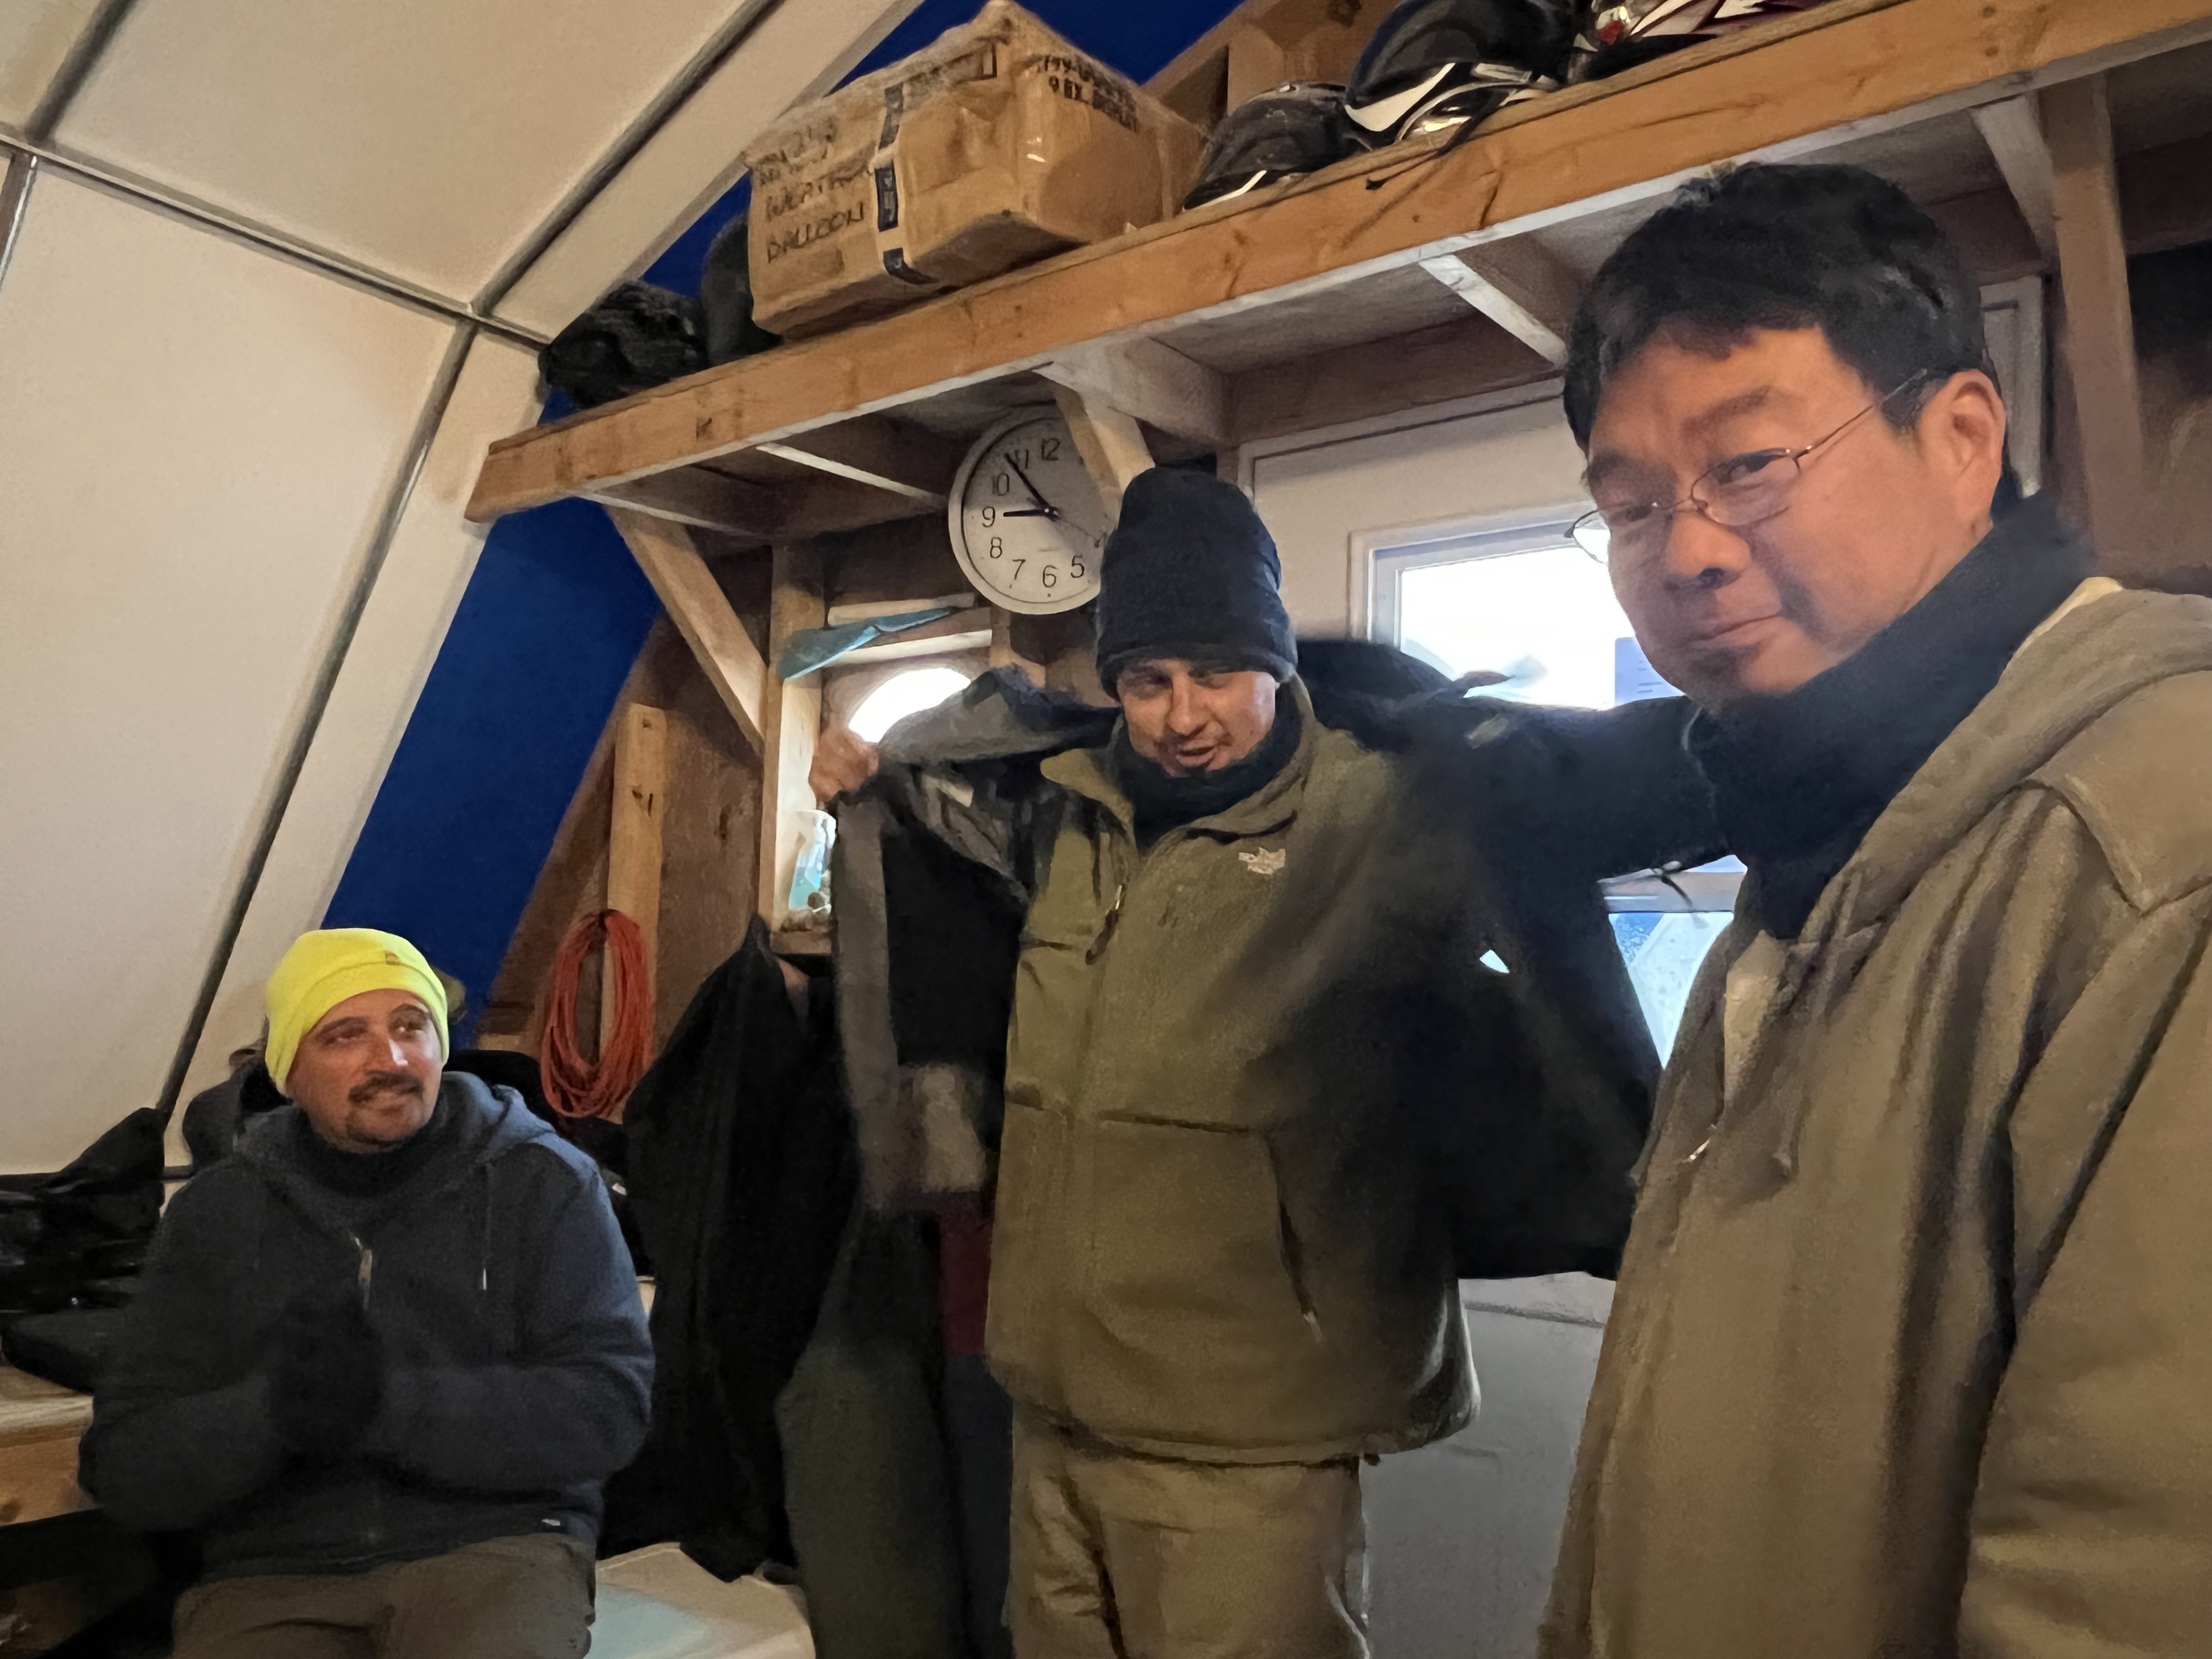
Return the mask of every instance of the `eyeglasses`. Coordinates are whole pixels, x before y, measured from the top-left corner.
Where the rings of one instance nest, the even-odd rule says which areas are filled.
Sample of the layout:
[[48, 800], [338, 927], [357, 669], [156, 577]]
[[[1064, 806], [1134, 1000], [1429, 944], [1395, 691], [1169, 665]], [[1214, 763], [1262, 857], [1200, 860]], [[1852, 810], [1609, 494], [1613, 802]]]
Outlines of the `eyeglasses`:
[[1712, 523], [1729, 529], [1744, 529], [1778, 516], [1784, 509], [1808, 461], [1872, 414], [1928, 380], [1923, 372], [1863, 407], [1825, 436], [1805, 447], [1753, 451], [1723, 459], [1694, 480], [1684, 499], [1672, 503], [1646, 501], [1600, 507], [1574, 521], [1569, 532], [1586, 553], [1602, 564], [1619, 558], [1638, 563], [1661, 554], [1670, 539], [1674, 517], [1686, 509], [1703, 514]]

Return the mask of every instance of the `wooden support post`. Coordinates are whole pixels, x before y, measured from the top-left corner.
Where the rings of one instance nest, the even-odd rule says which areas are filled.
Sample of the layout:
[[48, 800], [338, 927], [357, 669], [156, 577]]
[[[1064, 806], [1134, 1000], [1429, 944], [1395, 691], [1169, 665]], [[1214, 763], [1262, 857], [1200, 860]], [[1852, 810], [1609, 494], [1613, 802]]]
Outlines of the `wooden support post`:
[[2057, 258], [2056, 212], [2053, 194], [2053, 169], [2034, 95], [2025, 94], [1975, 109], [1972, 115], [2038, 247], [2047, 260]]
[[1102, 502], [1111, 519], [1118, 520], [1121, 495], [1136, 477], [1152, 467], [1154, 461], [1137, 421], [1099, 398], [1064, 386], [1055, 388], [1060, 406], [1083, 459], [1100, 492]]
[[822, 719], [820, 681], [816, 675], [786, 683], [775, 666], [794, 635], [825, 625], [826, 611], [817, 547], [809, 542], [775, 547], [763, 717], [763, 793], [759, 866], [759, 911], [772, 929], [781, 927], [789, 917], [788, 899], [804, 821], [794, 815], [816, 806], [808, 779]]
[[686, 531], [677, 524], [629, 508], [609, 507], [610, 515], [709, 680], [749, 743], [765, 755], [763, 702], [769, 668]]
[[[612, 799], [607, 867], [607, 908], [622, 912], [637, 925], [644, 938], [646, 962], [657, 965], [662, 860], [662, 829], [666, 793], [666, 724], [662, 709], [633, 702], [621, 710], [613, 743]], [[600, 1052], [605, 1053], [617, 1012], [611, 977], [603, 975], [599, 1028]]]
[[2041, 94], [2042, 125], [2052, 161], [2055, 227], [2063, 301], [2063, 338], [2081, 456], [2090, 530], [2102, 558], [2118, 564], [2142, 556], [2146, 468], [2126, 258], [2115, 174], [2108, 97], [2103, 76], [2092, 76], [2048, 89]]
[[1455, 255], [1423, 261], [1424, 270], [1554, 366], [1565, 364], [1574, 313], [1580, 299], [1580, 283], [1572, 271], [1534, 240], [1523, 237], [1481, 245]]

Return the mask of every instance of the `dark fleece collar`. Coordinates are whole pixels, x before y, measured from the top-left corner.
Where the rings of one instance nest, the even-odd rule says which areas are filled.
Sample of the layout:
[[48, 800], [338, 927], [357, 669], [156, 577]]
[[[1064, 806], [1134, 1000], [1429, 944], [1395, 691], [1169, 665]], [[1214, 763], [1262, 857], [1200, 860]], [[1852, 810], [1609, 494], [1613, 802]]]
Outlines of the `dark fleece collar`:
[[1765, 931], [1785, 941], [1799, 935], [1818, 900], [1897, 794], [1989, 692], [2026, 640], [2094, 570], [2088, 551], [2040, 496], [2008, 510], [1984, 540], [1921, 601], [1845, 661], [1791, 691], [1699, 714], [1687, 734], [1692, 753], [1711, 783], [1727, 842], [1750, 870], [1744, 912]]
[[1288, 694], [1278, 696], [1274, 721], [1267, 736], [1245, 757], [1220, 769], [1189, 776], [1174, 776], [1134, 751], [1124, 724], [1116, 727], [1111, 750], [1111, 773], [1130, 800], [1139, 847], [1146, 850], [1173, 830], [1225, 811], [1259, 792], [1279, 775], [1297, 752], [1304, 720], [1297, 702]]

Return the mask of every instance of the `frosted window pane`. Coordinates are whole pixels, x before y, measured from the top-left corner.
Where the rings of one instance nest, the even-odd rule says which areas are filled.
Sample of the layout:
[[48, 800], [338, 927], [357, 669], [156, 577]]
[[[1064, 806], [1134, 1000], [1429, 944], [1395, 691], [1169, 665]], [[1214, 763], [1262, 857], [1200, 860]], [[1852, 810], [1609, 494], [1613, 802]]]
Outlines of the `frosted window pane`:
[[1731, 922], [1727, 912], [1660, 913], [1614, 914], [1610, 920], [1640, 1006], [1659, 1054], [1662, 1058], [1671, 1054], [1697, 973], [1713, 945]]
[[950, 667], [931, 666], [904, 671], [885, 680], [867, 695], [854, 714], [850, 729], [865, 741], [877, 743], [897, 721], [939, 704], [966, 688], [972, 676]]
[[1510, 678], [1491, 695], [1550, 704], [1602, 708], [1614, 705], [1619, 641], [1633, 638], [1630, 624], [1613, 594], [1605, 570], [1577, 547], [1565, 546], [1404, 568], [1398, 575], [1397, 611], [1401, 647], [1455, 675], [1480, 671], [1503, 672]]

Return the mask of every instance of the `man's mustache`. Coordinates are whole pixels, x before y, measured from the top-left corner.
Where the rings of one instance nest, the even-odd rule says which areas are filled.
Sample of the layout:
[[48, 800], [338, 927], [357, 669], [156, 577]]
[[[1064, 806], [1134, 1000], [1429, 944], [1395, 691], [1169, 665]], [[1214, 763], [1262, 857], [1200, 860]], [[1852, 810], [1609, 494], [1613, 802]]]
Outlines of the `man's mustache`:
[[366, 1103], [380, 1093], [388, 1092], [421, 1097], [423, 1087], [419, 1079], [406, 1072], [388, 1071], [374, 1073], [353, 1087], [349, 1093], [349, 1103], [356, 1104]]

